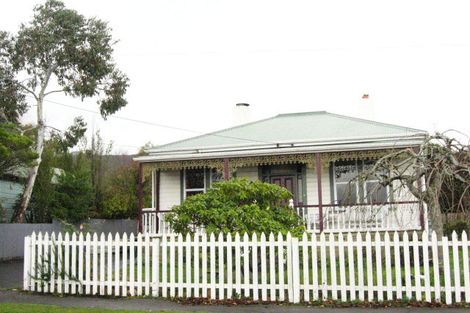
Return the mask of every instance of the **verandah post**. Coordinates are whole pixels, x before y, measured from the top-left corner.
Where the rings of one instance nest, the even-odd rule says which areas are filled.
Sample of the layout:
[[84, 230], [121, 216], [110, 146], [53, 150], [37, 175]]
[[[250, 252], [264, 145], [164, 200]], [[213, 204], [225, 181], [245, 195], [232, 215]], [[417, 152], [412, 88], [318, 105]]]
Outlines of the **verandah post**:
[[226, 181], [230, 179], [229, 163], [229, 159], [228, 158], [224, 158], [223, 161], [224, 171], [223, 169], [224, 180]]
[[319, 219], [319, 226], [320, 232], [323, 232], [323, 212], [322, 193], [322, 189], [321, 178], [322, 172], [321, 174], [322, 169], [321, 164], [321, 157], [320, 153], [316, 153], [316, 163], [315, 161], [316, 167], [317, 180], [318, 198]]
[[138, 231], [142, 233], [142, 218], [143, 198], [143, 182], [142, 184], [143, 176], [143, 164], [139, 162], [138, 177], [137, 188], [138, 208], [138, 223], [137, 221], [138, 227]]

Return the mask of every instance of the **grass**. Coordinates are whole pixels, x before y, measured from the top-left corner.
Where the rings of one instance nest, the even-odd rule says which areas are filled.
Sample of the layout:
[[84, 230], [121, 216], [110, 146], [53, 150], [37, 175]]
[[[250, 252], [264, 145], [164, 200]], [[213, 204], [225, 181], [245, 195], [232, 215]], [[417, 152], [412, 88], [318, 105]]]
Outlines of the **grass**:
[[[118, 310], [113, 310], [97, 308], [68, 308], [50, 305], [30, 304], [18, 304], [0, 303], [0, 313], [125, 313], [129, 312], [136, 313], [147, 313], [150, 311], [140, 311]], [[178, 313], [175, 311], [152, 311], [158, 313]]]

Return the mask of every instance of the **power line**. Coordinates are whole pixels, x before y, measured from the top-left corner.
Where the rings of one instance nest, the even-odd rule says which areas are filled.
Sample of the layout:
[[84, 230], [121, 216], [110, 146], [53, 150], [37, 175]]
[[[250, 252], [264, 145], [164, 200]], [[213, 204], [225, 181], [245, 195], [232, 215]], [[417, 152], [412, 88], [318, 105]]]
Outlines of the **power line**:
[[[119, 119], [122, 120], [154, 126], [159, 127], [188, 132], [217, 137], [240, 140], [259, 143], [268, 144], [277, 144], [272, 142], [251, 139], [238, 137], [218, 134], [212, 133], [207, 133], [190, 129], [173, 126], [157, 123], [130, 118], [122, 116], [114, 115], [110, 115], [109, 118]], [[101, 115], [101, 113], [97, 111], [83, 108], [54, 101], [46, 99], [44, 101], [65, 107], [87, 112]]]

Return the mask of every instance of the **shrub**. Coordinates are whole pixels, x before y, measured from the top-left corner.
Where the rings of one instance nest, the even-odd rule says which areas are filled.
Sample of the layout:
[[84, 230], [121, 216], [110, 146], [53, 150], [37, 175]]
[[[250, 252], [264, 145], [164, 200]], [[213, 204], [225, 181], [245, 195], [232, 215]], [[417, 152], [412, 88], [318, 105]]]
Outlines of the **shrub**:
[[463, 231], [465, 231], [469, 236], [470, 234], [470, 222], [466, 221], [451, 221], [453, 222], [448, 222], [444, 224], [444, 235], [451, 237], [451, 236], [454, 230], [460, 237]]
[[176, 232], [185, 234], [193, 232], [193, 227], [204, 227], [208, 233], [246, 233], [251, 234], [255, 232], [269, 234], [269, 232], [286, 234], [290, 231], [293, 236], [300, 236], [304, 231], [302, 220], [288, 204], [288, 200], [292, 198], [291, 193], [286, 189], [279, 186], [258, 181], [251, 182], [246, 179], [233, 179], [229, 181], [214, 184], [214, 187], [206, 192], [189, 197], [180, 205], [173, 207], [172, 213], [168, 214], [166, 219]]

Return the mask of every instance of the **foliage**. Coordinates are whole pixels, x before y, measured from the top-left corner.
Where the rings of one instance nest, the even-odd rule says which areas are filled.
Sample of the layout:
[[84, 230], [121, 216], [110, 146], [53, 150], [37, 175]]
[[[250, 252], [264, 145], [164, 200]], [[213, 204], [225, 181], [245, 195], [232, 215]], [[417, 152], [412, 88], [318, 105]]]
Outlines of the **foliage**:
[[229, 181], [214, 184], [214, 188], [210, 189], [206, 192], [189, 197], [180, 205], [173, 207], [172, 213], [168, 214], [167, 220], [175, 231], [185, 234], [192, 231], [194, 227], [205, 227], [207, 232], [240, 233], [276, 233], [280, 232], [284, 234], [291, 232], [293, 236], [300, 236], [304, 231], [304, 227], [300, 218], [287, 204], [292, 197], [288, 190], [273, 184], [264, 183], [260, 181], [251, 182], [246, 179], [233, 179]]
[[11, 123], [3, 123], [0, 119], [0, 176], [16, 168], [31, 165], [37, 157], [37, 155], [32, 148], [33, 140], [29, 137], [23, 134], [18, 125]]
[[42, 89], [48, 84], [50, 77], [55, 76], [57, 83], [65, 94], [82, 98], [100, 95], [103, 97], [98, 101], [101, 113], [104, 117], [117, 111], [128, 103], [123, 98], [128, 86], [128, 78], [116, 68], [112, 58], [113, 46], [114, 42], [111, 36], [111, 30], [106, 23], [96, 18], [87, 18], [75, 11], [67, 8], [61, 1], [49, 0], [43, 4], [35, 7], [33, 19], [28, 23], [22, 24], [17, 35], [6, 39], [8, 48], [8, 59], [14, 71], [19, 72], [25, 72], [29, 77], [24, 89], [33, 91], [38, 87]]
[[53, 197], [52, 206], [52, 213], [54, 217], [70, 222], [74, 223], [82, 221], [87, 218], [90, 206], [92, 202], [92, 197], [93, 191], [89, 173], [83, 170], [79, 170], [72, 173], [65, 173], [60, 176], [58, 184]]
[[451, 237], [453, 232], [455, 231], [459, 236], [459, 238], [464, 230], [467, 234], [470, 234], [470, 222], [466, 221], [451, 221], [444, 224], [444, 235], [448, 236], [449, 238]]
[[[58, 313], [148, 313], [148, 310], [118, 310], [114, 309], [92, 308], [85, 307], [81, 308], [75, 307], [69, 307], [53, 305], [33, 304], [2, 303], [0, 303], [0, 312], [5, 313]], [[157, 313], [168, 313], [169, 311], [151, 311]], [[179, 313], [175, 311], [171, 311], [173, 313]]]
[[[104, 119], [128, 104], [124, 96], [129, 85], [128, 77], [117, 68], [112, 57], [114, 43], [109, 26], [104, 22], [96, 18], [87, 18], [73, 10], [66, 8], [63, 2], [55, 0], [48, 0], [43, 4], [34, 7], [34, 15], [31, 21], [21, 24], [18, 34], [10, 35], [4, 32], [0, 32], [0, 65], [2, 76], [0, 84], [13, 87], [5, 94], [9, 103], [21, 103], [27, 93], [36, 100], [37, 111], [36, 145], [35, 150], [38, 156], [37, 161], [31, 168], [18, 209], [15, 211], [14, 220], [19, 223], [24, 220], [25, 211], [28, 206], [39, 168], [45, 140], [44, 99], [52, 93], [59, 93], [83, 99], [87, 97], [96, 97], [100, 112]], [[75, 145], [74, 139], [83, 134], [85, 127], [83, 120], [77, 119], [72, 127], [64, 134], [62, 143], [66, 148]]]
[[137, 209], [137, 194], [136, 196], [138, 173], [138, 169], [136, 165], [132, 165], [128, 166], [123, 166], [115, 170], [112, 174], [107, 183], [106, 189], [104, 191], [101, 216], [105, 218], [136, 218]]

